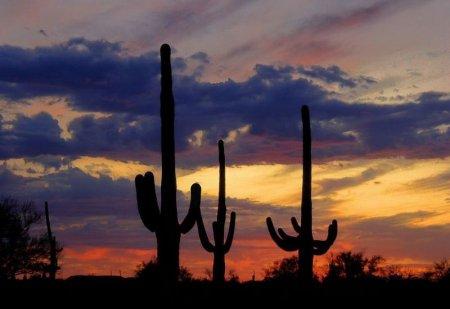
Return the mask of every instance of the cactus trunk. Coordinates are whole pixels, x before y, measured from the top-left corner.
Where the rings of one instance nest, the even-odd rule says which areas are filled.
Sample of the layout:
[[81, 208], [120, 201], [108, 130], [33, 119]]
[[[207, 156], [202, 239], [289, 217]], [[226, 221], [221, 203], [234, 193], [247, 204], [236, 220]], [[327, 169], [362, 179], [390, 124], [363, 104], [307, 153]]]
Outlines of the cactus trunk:
[[313, 280], [313, 259], [314, 255], [321, 255], [325, 254], [334, 242], [337, 236], [337, 221], [333, 220], [331, 225], [329, 225], [327, 239], [323, 241], [314, 240], [312, 233], [312, 205], [311, 190], [312, 176], [311, 143], [311, 134], [309, 110], [307, 106], [303, 106], [301, 112], [302, 116], [303, 134], [303, 176], [302, 191], [301, 214], [301, 224], [299, 225], [295, 217], [290, 218], [294, 229], [299, 234], [296, 236], [291, 236], [284, 232], [281, 228], [276, 232], [271, 218], [269, 216], [266, 220], [269, 232], [274, 242], [282, 249], [286, 251], [298, 251], [299, 256], [298, 260], [300, 272], [299, 275], [300, 281], [305, 285], [310, 285]]
[[303, 139], [303, 173], [302, 192], [301, 215], [301, 230], [300, 234], [302, 235], [304, 244], [302, 249], [299, 250], [300, 276], [301, 281], [307, 283], [311, 282], [313, 277], [313, 253], [312, 216], [312, 200], [311, 195], [312, 173], [311, 146], [311, 135], [309, 111], [305, 108], [301, 108], [303, 129], [302, 131]]
[[174, 113], [174, 99], [172, 91], [172, 78], [170, 58], [170, 49], [165, 48], [161, 48], [161, 93], [160, 95], [161, 139], [162, 176], [161, 181], [161, 221], [163, 222], [158, 241], [158, 262], [166, 278], [173, 282], [177, 278], [179, 267], [179, 251], [180, 233], [177, 226], [178, 225], [176, 199], [176, 190], [177, 192], [175, 169]]
[[191, 230], [195, 223], [195, 219], [199, 211], [200, 203], [201, 189], [198, 184], [192, 184], [191, 189], [191, 202], [188, 213], [182, 223], [178, 223], [176, 195], [177, 191], [175, 167], [175, 154], [174, 121], [175, 116], [174, 99], [172, 89], [172, 77], [170, 57], [171, 53], [169, 45], [165, 44], [161, 46], [161, 83], [160, 106], [161, 128], [161, 152], [162, 166], [161, 189], [161, 206], [159, 210], [155, 190], [154, 177], [152, 173], [148, 172], [144, 175], [137, 175], [135, 180], [138, 206], [139, 213], [144, 224], [150, 231], [155, 232], [157, 240], [157, 258], [160, 277], [167, 285], [174, 285], [178, 279], [179, 267], [179, 248], [181, 235]]
[[224, 144], [222, 140], [218, 141], [219, 155], [219, 194], [218, 203], [217, 220], [213, 223], [214, 245], [210, 243], [209, 239], [206, 232], [201, 214], [199, 213], [197, 220], [197, 226], [201, 243], [205, 250], [214, 254], [213, 267], [213, 281], [218, 284], [225, 282], [225, 256], [230, 250], [234, 234], [236, 213], [232, 211], [230, 218], [230, 224], [226, 241], [225, 237], [226, 205], [225, 200], [225, 165]]
[[213, 272], [213, 282], [224, 282], [225, 278], [225, 254], [223, 250], [224, 236], [224, 232], [226, 215], [225, 192], [225, 165], [224, 146], [222, 141], [218, 142], [219, 152], [219, 193], [218, 204], [217, 221], [216, 228], [214, 234], [215, 243], [219, 245], [217, 249], [214, 253]]
[[225, 280], [225, 255], [224, 253], [217, 250], [214, 254], [213, 269], [213, 282], [218, 283], [223, 283]]
[[56, 239], [53, 235], [52, 233], [49, 215], [48, 204], [49, 203], [45, 202], [45, 212], [47, 231], [48, 240], [49, 242], [50, 252], [49, 261], [50, 259], [49, 272], [49, 277], [52, 281], [56, 279], [56, 274], [58, 269], [57, 252], [56, 243]]

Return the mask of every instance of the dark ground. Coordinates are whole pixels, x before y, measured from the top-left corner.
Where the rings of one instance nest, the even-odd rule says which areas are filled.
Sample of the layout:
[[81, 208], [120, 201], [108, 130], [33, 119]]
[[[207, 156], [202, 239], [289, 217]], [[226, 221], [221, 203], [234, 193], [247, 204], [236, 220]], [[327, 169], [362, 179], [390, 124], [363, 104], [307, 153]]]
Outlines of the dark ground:
[[[102, 307], [112, 305], [128, 308], [157, 306], [165, 308], [171, 305], [184, 305], [188, 307], [205, 307], [214, 308], [246, 305], [251, 307], [269, 305], [273, 307], [293, 304], [297, 307], [307, 307], [321, 305], [328, 305], [360, 308], [375, 307], [383, 307], [395, 305], [404, 308], [409, 305], [420, 306], [427, 308], [450, 308], [450, 285], [446, 283], [437, 283], [419, 279], [409, 280], [376, 280], [352, 282], [336, 282], [332, 284], [319, 284], [313, 288], [305, 289], [291, 283], [273, 282], [262, 282], [230, 283], [220, 288], [205, 281], [196, 281], [179, 284], [176, 288], [166, 292], [155, 284], [134, 279], [127, 279], [119, 277], [76, 277], [66, 280], [58, 280], [54, 282], [39, 280], [18, 281], [0, 284], [0, 297], [3, 303], [16, 304], [20, 307], [28, 306], [65, 307], [75, 307], [97, 305]], [[3, 307], [0, 303], [0, 308], [13, 308], [9, 306]]]

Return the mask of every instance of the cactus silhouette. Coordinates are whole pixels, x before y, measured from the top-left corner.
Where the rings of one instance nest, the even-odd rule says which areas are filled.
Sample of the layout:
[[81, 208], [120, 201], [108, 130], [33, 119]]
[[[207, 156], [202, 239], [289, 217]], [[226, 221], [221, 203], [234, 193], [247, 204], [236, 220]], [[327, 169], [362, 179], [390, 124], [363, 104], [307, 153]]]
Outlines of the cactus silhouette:
[[180, 236], [190, 231], [195, 224], [200, 205], [201, 193], [201, 187], [198, 183], [191, 185], [191, 200], [189, 210], [181, 225], [178, 220], [176, 195], [177, 189], [175, 167], [174, 114], [174, 99], [172, 89], [172, 78], [170, 57], [171, 51], [169, 45], [163, 44], [160, 49], [161, 61], [161, 84], [160, 105], [161, 127], [161, 147], [162, 167], [161, 190], [161, 205], [159, 210], [155, 189], [154, 174], [148, 171], [145, 175], [136, 175], [135, 182], [139, 214], [145, 227], [156, 234], [157, 242], [157, 261], [161, 278], [169, 285], [177, 282], [179, 270], [179, 254]]
[[45, 213], [47, 230], [47, 234], [50, 247], [50, 259], [49, 272], [49, 276], [51, 280], [55, 280], [57, 271], [59, 268], [58, 269], [57, 251], [58, 251], [56, 242], [56, 238], [53, 236], [50, 222], [48, 204], [46, 200], [45, 203]]
[[222, 140], [218, 141], [219, 155], [219, 162], [220, 166], [219, 173], [219, 194], [218, 203], [217, 220], [212, 224], [214, 237], [214, 246], [209, 240], [200, 211], [197, 220], [197, 224], [199, 236], [202, 245], [205, 250], [211, 253], [214, 253], [213, 272], [213, 281], [217, 283], [223, 283], [225, 280], [225, 256], [229, 251], [231, 247], [234, 235], [236, 214], [232, 211], [230, 218], [230, 223], [226, 241], [225, 238], [225, 226], [226, 214], [225, 191], [225, 165], [224, 144]]
[[311, 135], [309, 110], [307, 106], [302, 106], [301, 112], [302, 114], [303, 136], [303, 177], [302, 192], [301, 215], [301, 225], [299, 225], [297, 220], [294, 216], [290, 219], [294, 229], [298, 234], [297, 236], [291, 236], [286, 233], [279, 227], [277, 235], [272, 220], [269, 216], [266, 220], [267, 226], [272, 239], [280, 248], [286, 251], [298, 251], [299, 256], [298, 260], [300, 272], [300, 279], [302, 283], [307, 285], [312, 283], [313, 275], [313, 259], [314, 255], [321, 255], [325, 254], [334, 242], [337, 236], [337, 221], [333, 220], [331, 225], [329, 225], [327, 239], [323, 241], [313, 240], [312, 227], [312, 210], [311, 187], [311, 173], [312, 169], [311, 160]]

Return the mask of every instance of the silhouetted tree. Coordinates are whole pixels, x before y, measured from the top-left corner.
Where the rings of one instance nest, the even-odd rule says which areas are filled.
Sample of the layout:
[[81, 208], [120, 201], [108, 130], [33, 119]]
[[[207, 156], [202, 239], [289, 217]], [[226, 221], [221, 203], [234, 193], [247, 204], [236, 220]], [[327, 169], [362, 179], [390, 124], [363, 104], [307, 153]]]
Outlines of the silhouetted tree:
[[300, 279], [302, 283], [308, 285], [312, 283], [313, 279], [313, 259], [314, 255], [321, 255], [325, 254], [334, 242], [337, 236], [337, 221], [333, 220], [331, 225], [329, 225], [327, 239], [323, 241], [313, 240], [312, 227], [312, 210], [311, 187], [312, 176], [311, 147], [311, 134], [309, 110], [307, 106], [303, 106], [301, 110], [303, 129], [303, 180], [301, 210], [301, 225], [299, 225], [296, 218], [292, 216], [291, 220], [294, 230], [299, 234], [296, 236], [291, 236], [284, 232], [280, 227], [277, 233], [270, 217], [266, 219], [267, 226], [272, 239], [280, 248], [286, 251], [298, 251], [298, 259], [300, 275]]
[[225, 280], [225, 256], [229, 251], [232, 244], [235, 227], [235, 222], [236, 216], [235, 212], [232, 212], [230, 218], [230, 224], [226, 240], [225, 239], [225, 226], [226, 214], [225, 191], [225, 165], [224, 144], [222, 140], [218, 141], [219, 155], [219, 192], [218, 203], [217, 220], [213, 222], [214, 246], [210, 241], [204, 226], [203, 220], [200, 211], [197, 220], [197, 224], [199, 236], [202, 246], [206, 251], [214, 253], [213, 272], [213, 281], [217, 283], [223, 283]]
[[324, 280], [337, 280], [341, 279], [350, 280], [361, 279], [361, 278], [373, 276], [381, 270], [380, 265], [384, 260], [381, 256], [375, 255], [369, 258], [364, 257], [363, 253], [359, 252], [358, 253], [354, 253], [350, 251], [344, 251], [333, 257], [331, 257], [328, 267], [328, 272]]
[[[48, 272], [50, 247], [48, 241], [47, 235], [43, 234], [39, 236], [35, 236], [31, 235], [30, 230], [33, 226], [40, 222], [42, 214], [35, 210], [33, 202], [25, 202], [21, 203], [16, 200], [9, 198], [0, 199], [0, 280], [12, 280], [21, 275], [34, 276], [45, 276]], [[60, 247], [58, 243], [54, 243], [58, 251]]]
[[161, 127], [161, 147], [162, 167], [161, 190], [161, 209], [159, 209], [157, 200], [153, 173], [148, 172], [144, 175], [137, 175], [135, 181], [139, 214], [144, 224], [151, 232], [155, 232], [157, 240], [157, 260], [162, 278], [170, 285], [177, 282], [179, 271], [179, 254], [180, 236], [187, 233], [193, 228], [200, 205], [201, 189], [200, 185], [196, 183], [191, 186], [191, 201], [188, 213], [182, 223], [178, 221], [176, 196], [177, 190], [175, 164], [174, 120], [175, 114], [174, 99], [172, 89], [172, 75], [170, 58], [171, 54], [170, 45], [164, 44], [160, 48], [161, 62], [161, 86], [160, 105]]

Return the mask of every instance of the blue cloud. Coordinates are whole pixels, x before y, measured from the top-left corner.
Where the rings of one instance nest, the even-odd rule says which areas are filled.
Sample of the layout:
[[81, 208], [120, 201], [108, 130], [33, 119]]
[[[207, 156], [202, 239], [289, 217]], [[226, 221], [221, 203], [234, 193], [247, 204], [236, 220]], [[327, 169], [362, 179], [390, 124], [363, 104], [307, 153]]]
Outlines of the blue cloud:
[[298, 67], [298, 72], [308, 77], [326, 82], [327, 83], [335, 83], [342, 87], [354, 88], [358, 86], [366, 87], [369, 85], [377, 82], [372, 78], [364, 76], [353, 77], [349, 76], [346, 72], [342, 71], [338, 66], [332, 65], [334, 66], [324, 67], [315, 65], [308, 68], [302, 67]]
[[[42, 154], [59, 154], [65, 149], [65, 143], [60, 137], [61, 129], [58, 124], [57, 120], [47, 113], [41, 113], [31, 117], [27, 117], [23, 115], [19, 115], [14, 121], [7, 121], [0, 117], [0, 158], [4, 158], [28, 156], [34, 156]], [[12, 129], [5, 128], [7, 125], [13, 125]]]

